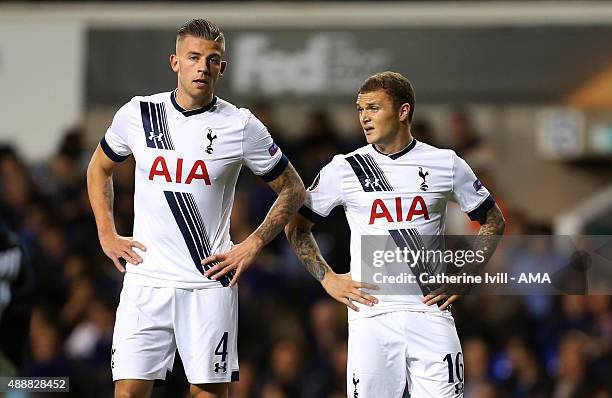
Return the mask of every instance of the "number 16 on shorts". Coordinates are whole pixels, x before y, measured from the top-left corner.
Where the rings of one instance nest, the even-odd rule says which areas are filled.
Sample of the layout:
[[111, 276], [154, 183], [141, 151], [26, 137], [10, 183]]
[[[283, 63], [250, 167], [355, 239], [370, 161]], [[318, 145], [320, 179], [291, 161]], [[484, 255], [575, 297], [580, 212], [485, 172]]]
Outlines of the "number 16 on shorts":
[[[464, 379], [464, 369], [462, 356], [462, 352], [457, 352], [454, 356], [454, 365], [453, 362], [453, 354], [449, 353], [445, 356], [443, 360], [447, 363], [448, 369], [448, 383], [454, 384], [455, 390], [455, 394], [459, 394], [463, 393], [464, 385], [463, 381]], [[456, 375], [457, 382], [455, 382], [455, 377]]]
[[223, 374], [227, 373], [227, 360], [228, 352], [227, 348], [228, 344], [228, 336], [229, 332], [225, 331], [222, 336], [216, 347], [215, 352], [215, 358], [216, 362], [214, 364], [214, 372], [217, 374], [223, 373]]

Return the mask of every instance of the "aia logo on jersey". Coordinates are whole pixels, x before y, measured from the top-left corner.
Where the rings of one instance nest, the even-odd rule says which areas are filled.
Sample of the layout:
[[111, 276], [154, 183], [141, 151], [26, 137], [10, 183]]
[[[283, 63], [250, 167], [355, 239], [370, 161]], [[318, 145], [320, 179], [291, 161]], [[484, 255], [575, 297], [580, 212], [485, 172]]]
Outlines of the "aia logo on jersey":
[[423, 172], [423, 168], [419, 166], [419, 170], [418, 174], [423, 180], [423, 181], [420, 185], [420, 189], [423, 191], [427, 191], [428, 187], [427, 183], [426, 182], [426, 177], [429, 175], [429, 171]]
[[217, 139], [217, 135], [213, 135], [212, 129], [208, 128], [207, 129], [207, 134], [206, 136], [209, 141], [209, 145], [207, 146], [205, 150], [208, 154], [212, 154], [213, 152], [213, 140], [216, 139]]
[[369, 224], [372, 225], [377, 219], [381, 218], [385, 219], [389, 223], [393, 222], [412, 221], [414, 217], [423, 216], [425, 220], [429, 220], [430, 218], [427, 206], [422, 196], [417, 196], [412, 199], [408, 212], [404, 215], [403, 210], [403, 200], [409, 200], [397, 196], [394, 200], [394, 212], [390, 210], [382, 199], [375, 199], [372, 204]]
[[203, 180], [205, 185], [211, 185], [210, 178], [204, 160], [196, 160], [191, 166], [185, 180], [183, 174], [184, 162], [184, 158], [177, 158], [176, 163], [176, 181], [173, 181], [168, 169], [166, 160], [162, 155], [155, 158], [152, 164], [149, 175], [149, 180], [154, 180], [156, 176], [162, 177], [168, 182], [183, 183], [183, 178], [185, 184], [191, 184], [193, 180]]

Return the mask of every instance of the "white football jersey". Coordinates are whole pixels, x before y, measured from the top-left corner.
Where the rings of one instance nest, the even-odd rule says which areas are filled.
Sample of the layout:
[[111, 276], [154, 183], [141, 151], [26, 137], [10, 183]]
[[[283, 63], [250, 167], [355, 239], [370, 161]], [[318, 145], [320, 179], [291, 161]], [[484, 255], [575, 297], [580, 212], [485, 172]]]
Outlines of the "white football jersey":
[[[305, 204], [299, 212], [313, 222], [320, 222], [335, 206], [343, 205], [351, 232], [350, 250], [352, 279], [362, 281], [362, 259], [361, 246], [362, 236], [386, 236], [392, 238], [398, 247], [421, 247], [422, 237], [443, 235], [446, 205], [449, 200], [457, 202], [472, 220], [480, 220], [495, 203], [487, 189], [482, 185], [466, 162], [450, 150], [439, 149], [414, 139], [409, 146], [394, 154], [383, 154], [370, 144], [346, 155], [337, 155], [322, 169], [309, 189]], [[437, 306], [427, 306], [420, 301], [423, 295], [399, 294], [376, 295], [380, 302], [369, 308], [356, 302], [361, 312], [349, 311], [349, 320], [398, 310], [439, 311]]]
[[190, 288], [215, 288], [229, 285], [229, 276], [214, 282], [203, 276], [204, 269], [200, 261], [210, 255], [230, 250], [232, 244], [229, 233], [235, 187], [241, 166], [245, 165], [255, 174], [270, 182], [282, 173], [288, 164], [288, 160], [274, 142], [264, 125], [246, 109], [240, 109], [216, 96], [208, 106], [195, 110], [185, 110], [176, 102], [175, 91], [148, 96], [135, 97], [118, 111], [100, 144], [107, 156], [118, 163], [132, 154], [135, 160], [134, 226], [133, 238], [146, 246], [146, 252], [138, 252], [144, 260], [140, 265], [128, 265], [124, 282], [146, 286]]

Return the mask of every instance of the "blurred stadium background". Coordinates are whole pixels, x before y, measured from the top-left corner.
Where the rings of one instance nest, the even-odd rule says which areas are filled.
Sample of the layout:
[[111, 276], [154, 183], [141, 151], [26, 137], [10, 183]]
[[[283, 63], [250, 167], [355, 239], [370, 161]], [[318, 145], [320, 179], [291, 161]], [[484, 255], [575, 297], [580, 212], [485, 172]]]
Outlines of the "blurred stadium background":
[[[176, 27], [195, 16], [213, 20], [226, 30], [229, 68], [216, 94], [252, 111], [264, 122], [308, 185], [319, 170], [336, 153], [350, 151], [364, 143], [353, 106], [357, 88], [368, 75], [387, 69], [403, 73], [414, 83], [417, 99], [413, 133], [419, 140], [455, 150], [469, 162], [500, 203], [508, 221], [507, 234], [612, 234], [612, 3], [559, 1], [483, 2], [223, 2], [58, 3], [33, 1], [0, 4], [0, 173], [1, 251], [13, 247], [16, 236], [29, 253], [18, 268], [0, 265], [0, 375], [69, 376], [72, 397], [111, 397], [110, 349], [115, 310], [122, 278], [100, 249], [85, 186], [85, 171], [91, 152], [109, 124], [115, 111], [132, 96], [172, 90], [177, 82], [168, 65]], [[467, 398], [557, 398], [612, 398], [612, 301], [610, 296], [472, 296], [453, 308], [464, 350]], [[283, 236], [267, 248], [240, 282], [240, 332], [241, 381], [232, 386], [232, 398], [333, 398], [345, 396], [346, 310], [329, 298], [296, 260]], [[232, 240], [241, 242], [263, 218], [274, 199], [273, 191], [248, 173], [242, 173], [232, 216]], [[329, 222], [315, 230], [323, 252], [338, 273], [348, 271], [348, 227], [338, 208]], [[129, 236], [132, 222], [133, 166], [129, 161], [115, 174], [115, 212], [118, 231]], [[187, 385], [178, 360], [171, 376], [154, 393], [156, 397], [184, 397]], [[446, 233], [473, 233], [477, 230], [456, 208], [450, 208]], [[546, 259], [548, 248], [535, 246], [510, 259], [523, 266]], [[35, 396], [11, 393], [10, 397]]]

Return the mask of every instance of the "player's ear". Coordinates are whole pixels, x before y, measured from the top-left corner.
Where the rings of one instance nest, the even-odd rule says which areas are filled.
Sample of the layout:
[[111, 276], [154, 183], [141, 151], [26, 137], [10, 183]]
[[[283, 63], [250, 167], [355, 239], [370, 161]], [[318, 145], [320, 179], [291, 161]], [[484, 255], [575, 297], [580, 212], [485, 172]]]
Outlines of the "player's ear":
[[218, 76], [222, 77], [227, 67], [227, 61], [223, 60], [220, 65], [220, 75]]
[[173, 71], [176, 73], [178, 72], [178, 64], [179, 60], [177, 55], [175, 54], [171, 54], [170, 57], [170, 65]]
[[406, 103], [405, 103], [401, 105], [399, 109], [399, 118], [400, 122], [404, 122], [408, 120], [409, 115], [411, 107], [410, 104]]

